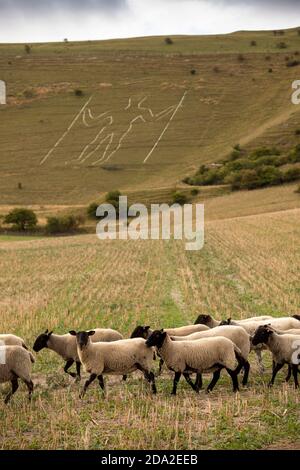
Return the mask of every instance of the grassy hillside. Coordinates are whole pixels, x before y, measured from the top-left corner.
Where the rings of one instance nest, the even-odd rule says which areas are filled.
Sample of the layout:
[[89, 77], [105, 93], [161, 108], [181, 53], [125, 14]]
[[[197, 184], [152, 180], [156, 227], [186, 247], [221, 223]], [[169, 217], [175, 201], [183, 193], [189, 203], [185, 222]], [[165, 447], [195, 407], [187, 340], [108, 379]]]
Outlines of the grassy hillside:
[[[286, 67], [287, 57], [297, 59], [296, 53], [300, 48], [300, 37], [297, 30], [289, 30], [282, 36], [276, 36], [271, 32], [241, 32], [223, 36], [173, 37], [173, 45], [166, 45], [162, 37], [64, 44], [34, 44], [30, 54], [24, 53], [24, 45], [0, 45], [0, 72], [8, 87], [8, 105], [0, 107], [0, 204], [78, 205], [87, 203], [108, 190], [116, 188], [141, 192], [173, 186], [185, 176], [193, 173], [201, 163], [213, 162], [227, 155], [233, 145], [239, 142], [249, 145], [259, 139], [271, 139], [274, 132], [277, 139], [288, 140], [300, 123], [300, 108], [291, 104], [291, 82], [298, 78], [299, 67]], [[286, 42], [287, 49], [278, 48], [280, 42]], [[76, 116], [78, 117], [71, 129], [64, 135]], [[83, 95], [76, 96], [73, 90], [81, 90]], [[250, 46], [252, 40], [257, 46]]]
[[[299, 313], [299, 278], [297, 268], [299, 264], [299, 209], [233, 219], [207, 222], [205, 248], [198, 252], [185, 252], [181, 242], [143, 241], [99, 242], [94, 235], [11, 243], [0, 241], [0, 270], [6, 274], [1, 278], [0, 331], [12, 331], [25, 337], [31, 346], [36, 335], [47, 328], [60, 332], [97, 326], [109, 326], [119, 329], [126, 337], [138, 323], [146, 323], [154, 327], [178, 326], [193, 321], [198, 312], [211, 312], [216, 318], [227, 317], [241, 318], [252, 315], [269, 314], [276, 316]], [[270, 356], [267, 352], [264, 359], [268, 369], [263, 378], [259, 375], [255, 358], [251, 355], [251, 385], [236, 395], [232, 395], [230, 382], [224, 373], [213, 394], [208, 396], [202, 391], [198, 397], [184, 382], [180, 383], [177, 398], [170, 397], [171, 377], [167, 371], [157, 379], [158, 397], [152, 399], [140, 376], [136, 373], [123, 384], [120, 378], [107, 378], [108, 397], [104, 399], [94, 384], [83, 401], [77, 399], [80, 386], [64, 375], [61, 360], [51, 351], [45, 350], [39, 354], [34, 370], [34, 379], [37, 385], [33, 401], [29, 406], [23, 386], [8, 407], [0, 399], [0, 448], [85, 449], [99, 448], [182, 449], [190, 448], [255, 449], [268, 447], [281, 448], [287, 441], [290, 448], [295, 448], [299, 442], [299, 392], [283, 382], [284, 376], [281, 372], [272, 391], [265, 386], [270, 375]], [[149, 433], [149, 422], [153, 428]]]

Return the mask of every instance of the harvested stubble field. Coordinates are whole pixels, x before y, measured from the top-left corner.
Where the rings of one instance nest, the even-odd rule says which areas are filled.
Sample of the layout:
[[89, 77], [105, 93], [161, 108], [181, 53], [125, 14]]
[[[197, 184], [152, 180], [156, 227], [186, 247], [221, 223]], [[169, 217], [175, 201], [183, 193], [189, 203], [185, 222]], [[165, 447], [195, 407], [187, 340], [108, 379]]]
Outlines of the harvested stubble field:
[[[180, 241], [109, 241], [101, 242], [91, 235], [10, 243], [6, 241], [0, 242], [0, 330], [21, 334], [31, 346], [37, 334], [48, 328], [62, 333], [71, 329], [111, 326], [127, 336], [139, 322], [157, 327], [177, 326], [194, 321], [198, 312], [210, 312], [217, 318], [230, 316], [237, 318], [263, 314], [278, 316], [299, 313], [299, 209], [274, 213], [207, 222], [205, 248], [198, 252], [187, 252]], [[265, 352], [265, 362], [269, 371], [262, 377], [258, 372], [255, 357], [251, 356], [252, 369], [249, 388], [243, 389], [236, 395], [232, 395], [230, 382], [225, 374], [210, 397], [203, 390], [198, 397], [182, 380], [176, 398], [170, 396], [172, 376], [166, 371], [157, 379], [158, 395], [152, 398], [140, 374], [133, 374], [124, 385], [119, 377], [107, 378], [107, 395], [105, 399], [96, 385], [91, 387], [84, 400], [77, 398], [80, 386], [62, 372], [62, 362], [53, 352], [45, 350], [38, 355], [34, 371], [36, 387], [32, 403], [28, 404], [24, 387], [16, 394], [8, 407], [0, 400], [0, 448], [85, 449], [100, 448], [113, 449], [176, 449], [195, 448], [248, 449], [289, 446], [296, 449], [300, 431], [299, 392], [283, 382], [284, 373], [280, 374], [273, 389], [269, 390], [266, 385], [270, 374], [270, 356]]]

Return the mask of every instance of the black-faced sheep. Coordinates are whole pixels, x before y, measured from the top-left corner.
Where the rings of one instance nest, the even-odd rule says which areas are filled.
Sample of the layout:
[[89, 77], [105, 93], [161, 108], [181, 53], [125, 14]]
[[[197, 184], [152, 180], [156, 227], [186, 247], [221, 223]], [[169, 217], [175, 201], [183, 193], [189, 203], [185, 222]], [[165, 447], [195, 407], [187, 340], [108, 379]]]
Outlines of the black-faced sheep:
[[6, 395], [5, 402], [6, 405], [17, 390], [19, 385], [17, 380], [21, 379], [27, 386], [29, 394], [29, 399], [30, 401], [34, 386], [31, 377], [32, 364], [35, 360], [32, 354], [21, 346], [1, 346], [0, 347], [0, 383], [11, 382], [12, 390]]
[[273, 359], [273, 371], [271, 380], [269, 386], [273, 385], [277, 374], [286, 363], [291, 367], [295, 384], [295, 388], [298, 388], [298, 368], [300, 361], [300, 335], [283, 334], [285, 335], [276, 333], [273, 328], [268, 325], [260, 325], [257, 329], [252, 339], [252, 343], [255, 345], [262, 344], [266, 344], [272, 353]]
[[[64, 372], [79, 381], [80, 379], [81, 364], [77, 352], [77, 347], [76, 340], [72, 335], [68, 334], [61, 335], [55, 334], [47, 330], [37, 337], [33, 346], [33, 351], [38, 352], [45, 348], [53, 350], [65, 360]], [[110, 329], [99, 329], [101, 328], [93, 330], [94, 334], [92, 341], [95, 342], [99, 341], [110, 342], [122, 339], [123, 337], [118, 331]], [[73, 365], [76, 361], [76, 374], [72, 372], [69, 372], [69, 368]]]
[[[202, 374], [204, 372], [214, 372], [212, 381], [206, 390], [211, 392], [219, 379], [221, 370], [225, 367], [232, 380], [234, 392], [238, 390], [238, 374], [245, 362], [241, 355], [241, 351], [237, 347], [232, 341], [224, 337], [204, 338], [200, 340], [190, 341], [172, 341], [168, 334], [163, 330], [155, 330], [146, 341], [146, 345], [150, 347], [155, 346], [169, 369], [175, 373], [174, 377], [172, 394], [176, 396], [177, 385], [182, 374], [191, 387], [197, 392], [199, 392], [197, 385], [192, 383], [189, 374], [192, 373]], [[239, 366], [235, 367], [237, 361]]]
[[152, 392], [156, 394], [156, 388], [154, 375], [152, 371], [153, 355], [153, 349], [146, 346], [146, 341], [141, 338], [122, 340], [109, 343], [102, 342], [92, 343], [91, 338], [94, 334], [94, 331], [84, 332], [76, 332], [72, 330], [69, 334], [76, 338], [78, 355], [86, 371], [90, 374], [90, 378], [86, 382], [84, 388], [80, 396], [84, 396], [89, 385], [97, 378], [100, 386], [104, 391], [104, 385], [103, 374], [122, 375], [131, 373], [137, 370], [142, 371], [146, 379], [152, 386]]

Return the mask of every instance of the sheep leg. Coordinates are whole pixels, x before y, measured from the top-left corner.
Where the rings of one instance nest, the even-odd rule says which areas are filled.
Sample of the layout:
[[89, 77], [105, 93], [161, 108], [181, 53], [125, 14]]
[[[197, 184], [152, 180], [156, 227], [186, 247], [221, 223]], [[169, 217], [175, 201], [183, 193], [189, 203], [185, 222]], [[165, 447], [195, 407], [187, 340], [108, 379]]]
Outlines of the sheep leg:
[[153, 394], [156, 394], [157, 392], [155, 381], [155, 377], [153, 373], [153, 372], [150, 371], [150, 372], [143, 368], [140, 364], [136, 363], [135, 365], [137, 369], [143, 372], [145, 378], [151, 385], [152, 390]]
[[95, 374], [91, 374], [89, 379], [86, 381], [83, 389], [79, 396], [79, 398], [83, 398], [84, 397], [87, 390], [87, 389], [92, 382], [96, 379], [97, 375]]
[[246, 386], [248, 382], [249, 373], [250, 369], [250, 363], [247, 361], [246, 361], [243, 367], [244, 367], [244, 374], [242, 382], [243, 387], [244, 386]]
[[220, 368], [213, 373], [213, 377], [211, 381], [206, 390], [207, 394], [208, 393], [213, 390], [220, 377], [221, 372], [221, 368]]
[[17, 390], [19, 386], [18, 381], [18, 377], [14, 377], [11, 381], [12, 388], [11, 390], [7, 395], [4, 401], [5, 404], [7, 404], [10, 400], [12, 396]]
[[268, 385], [270, 387], [274, 385], [274, 383], [277, 373], [281, 370], [284, 365], [285, 364], [281, 364], [273, 362], [273, 369], [272, 376], [271, 380]]
[[288, 373], [285, 380], [287, 382], [289, 382], [290, 379], [292, 374], [292, 370], [291, 365], [288, 365]]
[[34, 387], [34, 385], [32, 381], [31, 380], [29, 381], [24, 381], [28, 389], [28, 398], [30, 402], [31, 400]]
[[197, 373], [196, 378], [195, 387], [198, 392], [199, 392], [200, 388], [201, 390], [203, 385], [202, 379], [202, 375], [201, 373]]
[[177, 386], [181, 376], [181, 372], [175, 372], [175, 374], [173, 382], [173, 388], [171, 393], [172, 395], [176, 395], [177, 390]]
[[262, 374], [266, 371], [265, 370], [262, 358], [262, 354], [261, 350], [255, 350], [260, 371], [261, 375]]
[[160, 375], [162, 371], [163, 363], [164, 365], [164, 361], [161, 357], [159, 361], [159, 366], [158, 375]]
[[104, 380], [102, 375], [99, 375], [98, 377], [98, 381], [100, 386], [103, 391], [105, 391], [105, 387]]
[[189, 374], [187, 373], [185, 373], [183, 374], [186, 381], [196, 393], [199, 393], [199, 389], [196, 386], [191, 379]]
[[298, 365], [293, 364], [292, 367], [293, 376], [295, 385], [296, 390], [299, 386], [298, 379]]
[[123, 375], [122, 378], [123, 381], [126, 381], [127, 379], [127, 375]]
[[77, 376], [76, 378], [76, 382], [79, 382], [81, 379], [81, 364], [80, 362], [76, 362], [76, 372]]
[[67, 360], [65, 365], [64, 368], [64, 372], [71, 376], [71, 377], [75, 378], [76, 376], [76, 374], [72, 372], [68, 372], [68, 369], [73, 365], [74, 361], [73, 359], [68, 359], [70, 360]]
[[238, 376], [235, 369], [234, 371], [233, 371], [227, 368], [226, 369], [232, 380], [233, 388], [233, 392], [239, 391]]

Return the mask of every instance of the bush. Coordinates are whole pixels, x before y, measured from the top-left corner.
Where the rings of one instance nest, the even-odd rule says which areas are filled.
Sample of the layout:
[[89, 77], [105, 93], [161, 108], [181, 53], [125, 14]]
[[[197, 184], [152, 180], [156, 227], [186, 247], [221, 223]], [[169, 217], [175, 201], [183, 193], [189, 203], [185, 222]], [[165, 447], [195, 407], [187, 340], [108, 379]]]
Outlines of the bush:
[[98, 204], [94, 202], [89, 205], [87, 209], [87, 213], [88, 217], [92, 218], [93, 219], [97, 219], [96, 212], [99, 205], [100, 204]]
[[286, 43], [282, 41], [278, 43], [277, 44], [277, 48], [282, 49], [286, 49], [288, 47]]
[[165, 37], [165, 44], [168, 45], [172, 45], [173, 44], [173, 40], [171, 38], [167, 37], [166, 39]]
[[29, 88], [23, 91], [23, 95], [26, 99], [30, 99], [34, 97], [35, 95], [35, 93], [33, 89]]
[[69, 233], [76, 232], [80, 226], [84, 221], [82, 217], [80, 216], [68, 215], [70, 216], [63, 216], [49, 217], [47, 218], [46, 231], [47, 233], [52, 234]]
[[295, 134], [297, 136], [299, 136], [300, 134], [300, 129], [296, 129]]
[[262, 148], [258, 148], [251, 152], [250, 157], [250, 159], [256, 160], [257, 159], [264, 156], [278, 156], [280, 155], [280, 151], [276, 148], [275, 147], [271, 148], [265, 147], [260, 147]]
[[273, 69], [271, 68], [269, 68], [268, 71], [269, 73], [273, 73]]
[[289, 153], [288, 158], [289, 158], [289, 162], [293, 163], [297, 163], [300, 162], [300, 144], [299, 144]]
[[296, 60], [289, 60], [286, 65], [288, 66], [286, 67], [293, 67], [298, 66], [300, 65], [300, 61]]
[[186, 195], [180, 192], [176, 191], [172, 196], [172, 204], [178, 204], [183, 205], [187, 203], [187, 199]]
[[300, 168], [298, 167], [293, 167], [295, 168], [290, 168], [282, 174], [283, 181], [286, 182], [291, 182], [300, 179]]
[[239, 54], [238, 57], [238, 61], [241, 62], [245, 61], [245, 56], [244, 58], [243, 54]]
[[226, 167], [230, 172], [234, 171], [238, 171], [244, 169], [250, 169], [254, 167], [256, 165], [252, 161], [246, 158], [240, 158], [228, 163], [226, 166]]
[[195, 75], [196, 74], [196, 70], [195, 69], [191, 69], [191, 72], [190, 70], [191, 75]]
[[26, 45], [25, 43], [24, 48], [26, 54], [30, 54], [31, 52], [31, 46], [27, 44]]
[[250, 43], [251, 46], [253, 47], [257, 46], [257, 42], [254, 40], [253, 39]]
[[198, 195], [199, 194], [199, 190], [195, 188], [191, 190], [191, 194], [193, 197]]
[[8, 214], [7, 214], [4, 220], [4, 223], [9, 224], [14, 224], [18, 230], [22, 231], [35, 229], [35, 228], [37, 224], [37, 219], [36, 215], [32, 210], [24, 208], [17, 208], [13, 210]]
[[82, 96], [84, 95], [83, 91], [78, 88], [77, 87], [75, 91], [74, 89], [74, 95], [77, 96]]

